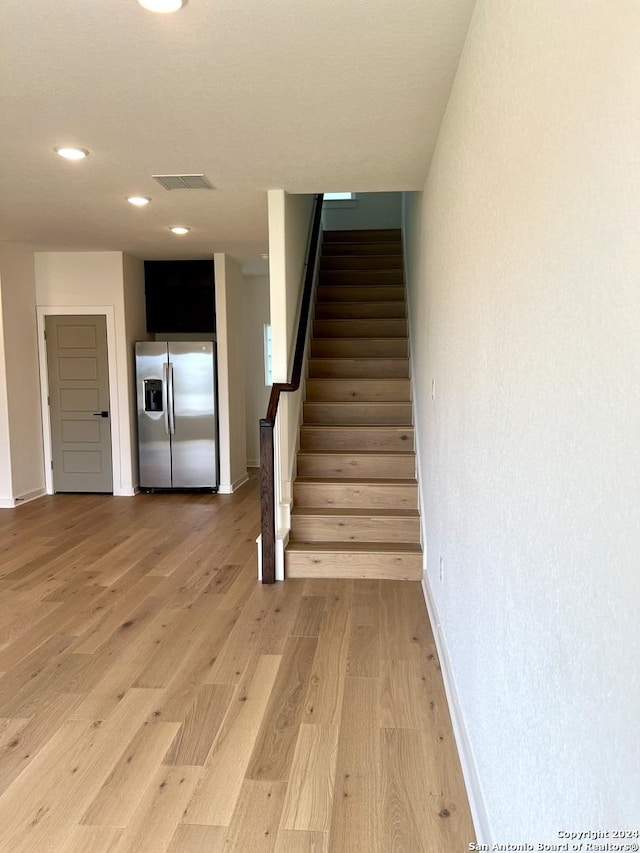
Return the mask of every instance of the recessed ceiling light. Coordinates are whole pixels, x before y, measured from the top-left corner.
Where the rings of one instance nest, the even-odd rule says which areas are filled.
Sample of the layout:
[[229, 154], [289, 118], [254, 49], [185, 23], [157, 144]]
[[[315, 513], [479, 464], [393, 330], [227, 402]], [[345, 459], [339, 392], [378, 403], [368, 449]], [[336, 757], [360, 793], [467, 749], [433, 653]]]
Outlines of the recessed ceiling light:
[[77, 147], [62, 146], [53, 148], [60, 157], [70, 160], [81, 160], [86, 158], [90, 152], [86, 149]]
[[149, 11], [160, 13], [169, 13], [177, 11], [186, 4], [187, 0], [138, 0], [138, 3], [144, 8]]
[[178, 235], [183, 235], [188, 233], [191, 229], [185, 226], [176, 226], [169, 229], [172, 233]]
[[143, 207], [149, 204], [151, 199], [147, 197], [134, 196], [130, 196], [132, 197], [127, 197], [127, 201], [131, 204], [138, 207]]

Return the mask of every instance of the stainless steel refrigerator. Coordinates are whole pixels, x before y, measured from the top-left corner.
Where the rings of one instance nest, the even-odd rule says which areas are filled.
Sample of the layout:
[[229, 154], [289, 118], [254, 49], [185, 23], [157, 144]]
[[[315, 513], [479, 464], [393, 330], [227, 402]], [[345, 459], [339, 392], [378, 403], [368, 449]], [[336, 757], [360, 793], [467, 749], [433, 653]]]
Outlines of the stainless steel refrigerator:
[[211, 341], [193, 342], [136, 342], [136, 357], [140, 486], [144, 489], [218, 489], [217, 409], [215, 344]]

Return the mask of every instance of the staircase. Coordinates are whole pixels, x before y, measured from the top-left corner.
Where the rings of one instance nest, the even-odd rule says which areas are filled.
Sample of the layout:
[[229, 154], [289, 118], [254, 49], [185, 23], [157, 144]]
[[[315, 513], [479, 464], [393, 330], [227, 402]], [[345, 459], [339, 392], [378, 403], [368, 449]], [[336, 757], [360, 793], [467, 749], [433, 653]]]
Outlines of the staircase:
[[314, 324], [293, 499], [290, 540], [285, 553], [285, 570], [288, 577], [370, 578], [418, 580], [423, 576], [410, 390], [407, 329], [401, 236], [399, 230], [393, 230], [330, 231], [324, 233]]

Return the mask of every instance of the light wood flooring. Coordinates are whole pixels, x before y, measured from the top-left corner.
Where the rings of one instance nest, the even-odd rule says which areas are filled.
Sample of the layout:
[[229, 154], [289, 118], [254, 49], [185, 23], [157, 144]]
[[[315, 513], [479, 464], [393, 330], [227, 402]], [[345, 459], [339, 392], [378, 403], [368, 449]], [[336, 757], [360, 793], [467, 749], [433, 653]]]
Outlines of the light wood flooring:
[[0, 851], [39, 853], [215, 853], [219, 851], [295, 853], [454, 853], [468, 849], [473, 832], [431, 632], [417, 581], [292, 580], [266, 588], [256, 582], [255, 537], [259, 526], [256, 476], [234, 496], [142, 495], [132, 499], [85, 495], [56, 495], [0, 515]]

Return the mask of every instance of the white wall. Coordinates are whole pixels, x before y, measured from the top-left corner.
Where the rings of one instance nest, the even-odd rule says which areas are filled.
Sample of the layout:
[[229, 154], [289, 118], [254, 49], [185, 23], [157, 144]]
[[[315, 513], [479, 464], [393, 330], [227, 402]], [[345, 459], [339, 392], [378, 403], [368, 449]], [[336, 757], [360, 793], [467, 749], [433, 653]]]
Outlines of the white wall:
[[259, 466], [259, 420], [265, 416], [271, 388], [265, 384], [264, 343], [264, 325], [270, 323], [269, 302], [269, 278], [265, 276], [243, 276], [244, 309], [244, 346], [247, 444], [247, 465], [254, 467]]
[[140, 259], [123, 253], [123, 288], [127, 358], [128, 402], [130, 415], [129, 420], [129, 439], [132, 450], [133, 482], [134, 488], [139, 486], [138, 446], [137, 429], [137, 401], [135, 355], [135, 341], [150, 340], [153, 336], [146, 332], [146, 322], [144, 262]]
[[243, 282], [240, 264], [228, 255], [216, 253], [214, 257], [218, 371], [220, 482], [219, 490], [223, 493], [231, 493], [247, 480], [245, 388], [243, 309]]
[[[270, 304], [272, 334], [273, 382], [288, 382], [291, 376], [299, 309], [304, 280], [304, 269], [314, 203], [314, 195], [290, 195], [281, 190], [270, 190], [268, 194], [269, 232]], [[291, 485], [295, 475], [294, 471], [302, 392], [281, 394], [276, 426], [278, 481], [276, 488], [277, 526], [284, 532], [289, 526], [288, 516], [292, 496]]]
[[44, 493], [44, 471], [40, 406], [37, 341], [35, 318], [35, 285], [33, 252], [25, 246], [4, 243], [0, 247], [0, 372], [0, 446], [0, 506], [12, 506], [18, 501], [32, 498]]
[[402, 219], [402, 193], [396, 192], [387, 192], [383, 193], [357, 193], [354, 202], [325, 202], [323, 213], [323, 225], [325, 230], [376, 229], [401, 228]]
[[[12, 477], [10, 444], [9, 411], [5, 356], [4, 317], [2, 299], [0, 299], [0, 509], [14, 506]], [[3, 285], [0, 277], [0, 287]]]
[[640, 811], [640, 773], [638, 631], [640, 620], [640, 410], [638, 375], [640, 360], [640, 87], [640, 6], [622, 1], [503, 3], [479, 0], [423, 194], [406, 199], [413, 375], [427, 546], [427, 584], [450, 668], [462, 726], [477, 773], [478, 813], [485, 809], [491, 840], [502, 842], [559, 842], [559, 830], [637, 828]]
[[[128, 341], [125, 314], [123, 255], [118, 252], [38, 252], [35, 256], [37, 306], [40, 312], [59, 313], [106, 313], [107, 322], [111, 409], [112, 453], [114, 484], [114, 495], [132, 495], [137, 477], [131, 421], [131, 387], [130, 383], [131, 357]], [[132, 270], [131, 264], [127, 261], [127, 269]]]

